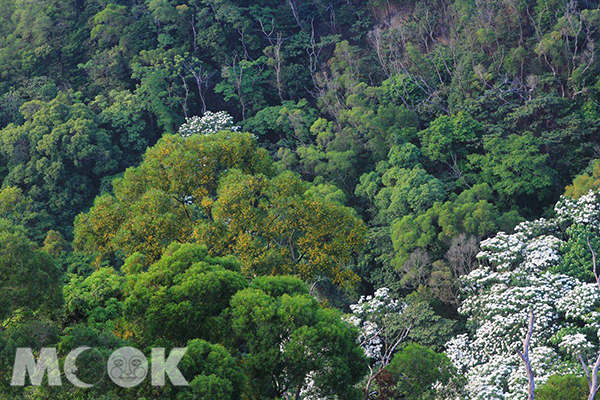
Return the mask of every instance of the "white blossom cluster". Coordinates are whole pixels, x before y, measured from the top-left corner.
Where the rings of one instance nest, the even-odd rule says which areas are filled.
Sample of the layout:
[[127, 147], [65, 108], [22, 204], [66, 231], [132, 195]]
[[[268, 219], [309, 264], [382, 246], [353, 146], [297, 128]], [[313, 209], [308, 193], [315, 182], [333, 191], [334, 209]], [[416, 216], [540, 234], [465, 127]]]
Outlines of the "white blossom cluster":
[[490, 263], [494, 265], [496, 270], [501, 271], [509, 270], [511, 266], [521, 261], [525, 247], [525, 238], [521, 231], [514, 234], [510, 235], [500, 231], [496, 236], [488, 239], [481, 242], [480, 246], [481, 250], [477, 257], [480, 259], [487, 259]]
[[560, 349], [573, 356], [577, 356], [579, 354], [585, 355], [592, 351], [593, 347], [584, 334], [580, 333], [574, 334], [568, 334], [563, 337], [559, 345]]
[[570, 291], [562, 298], [558, 300], [556, 305], [558, 310], [566, 316], [566, 318], [573, 320], [580, 320], [589, 323], [593, 323], [598, 320], [598, 313], [595, 311], [598, 305], [598, 292], [599, 294], [598, 285], [589, 283], [587, 284], [580, 284]]
[[598, 192], [591, 191], [587, 194], [582, 196], [576, 200], [571, 199], [567, 197], [562, 197], [556, 205], [555, 210], [557, 216], [557, 220], [562, 223], [569, 222], [591, 226], [598, 228], [600, 227], [600, 201], [598, 200], [599, 194]]
[[381, 360], [383, 353], [385, 343], [383, 337], [386, 333], [386, 322], [401, 314], [405, 308], [405, 304], [391, 297], [388, 288], [380, 288], [371, 296], [362, 296], [357, 303], [350, 306], [353, 314], [348, 317], [348, 321], [359, 328], [360, 332], [359, 341], [364, 350], [366, 355], [377, 362]]
[[595, 284], [582, 283], [578, 279], [549, 271], [561, 262], [562, 235], [558, 228], [571, 224], [599, 225], [600, 219], [600, 201], [596, 194], [590, 193], [576, 201], [562, 198], [556, 207], [556, 218], [548, 220], [543, 219], [519, 224], [512, 235], [502, 232], [481, 243], [481, 251], [477, 256], [481, 263], [480, 267], [461, 279], [464, 300], [458, 312], [467, 316], [468, 333], [456, 336], [447, 345], [447, 354], [454, 364], [467, 378], [467, 392], [470, 399], [526, 399], [527, 380], [524, 366], [517, 353], [526, 334], [530, 310], [534, 311], [535, 321], [531, 346], [531, 361], [537, 384], [543, 384], [552, 374], [583, 373], [575, 358], [577, 354], [596, 354], [600, 349], [589, 340], [597, 341], [596, 333], [600, 328], [600, 314], [596, 311], [600, 303], [600, 292]]
[[[318, 392], [318, 388], [315, 384], [315, 371], [310, 371], [307, 375], [305, 379], [304, 385], [302, 387], [300, 391], [300, 398], [308, 400], [326, 400], [326, 398], [321, 396]], [[294, 393], [288, 393], [287, 397], [291, 398], [296, 394]]]
[[196, 134], [201, 134], [206, 135], [216, 133], [223, 130], [235, 131], [239, 131], [240, 127], [234, 124], [233, 117], [228, 114], [227, 112], [223, 111], [216, 112], [206, 111], [202, 117], [197, 116], [186, 118], [186, 122], [180, 126], [178, 133], [183, 137], [187, 137]]

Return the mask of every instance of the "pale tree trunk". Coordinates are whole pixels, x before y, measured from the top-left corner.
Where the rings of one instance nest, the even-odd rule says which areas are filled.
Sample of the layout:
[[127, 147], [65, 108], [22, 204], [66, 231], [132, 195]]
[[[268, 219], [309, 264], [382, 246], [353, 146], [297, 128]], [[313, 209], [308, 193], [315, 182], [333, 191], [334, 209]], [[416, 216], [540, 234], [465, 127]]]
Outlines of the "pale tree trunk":
[[535, 384], [534, 376], [529, 357], [530, 343], [533, 332], [534, 320], [534, 312], [532, 308], [530, 315], [528, 330], [525, 338], [523, 341], [523, 352], [517, 351], [518, 354], [524, 363], [528, 380], [528, 400], [534, 400]]
[[[587, 364], [584, 360], [581, 354], [579, 354], [578, 357], [582, 365], [586, 378], [588, 382], [589, 390], [588, 400], [594, 400], [599, 389], [598, 384], [598, 373], [600, 369], [600, 353], [598, 356], [595, 363], [592, 367], [591, 374], [588, 369]], [[588, 247], [592, 255], [593, 271], [596, 281], [599, 291], [600, 289], [600, 277], [598, 273], [597, 266], [597, 262], [596, 255], [591, 245], [590, 241], [588, 236], [587, 241]]]
[[[390, 363], [397, 347], [404, 341], [412, 329], [412, 325], [394, 337], [395, 338], [390, 338], [385, 335], [382, 339], [384, 343], [383, 355], [379, 364], [375, 370], [369, 365], [369, 375], [365, 389], [365, 393], [364, 400], [368, 400], [371, 396], [370, 390], [372, 383], [376, 380], [379, 375]], [[373, 337], [382, 333], [383, 327], [373, 335]], [[369, 338], [367, 338], [361, 345], [368, 342]]]

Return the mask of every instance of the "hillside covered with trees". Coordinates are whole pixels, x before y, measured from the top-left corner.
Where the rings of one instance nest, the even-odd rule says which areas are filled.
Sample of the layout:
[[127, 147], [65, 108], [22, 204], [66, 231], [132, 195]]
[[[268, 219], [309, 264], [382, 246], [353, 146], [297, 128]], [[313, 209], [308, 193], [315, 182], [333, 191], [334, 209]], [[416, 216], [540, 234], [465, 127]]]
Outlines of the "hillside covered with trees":
[[[600, 266], [596, 270], [596, 255], [600, 253], [600, 2], [578, 0], [0, 0], [0, 398], [53, 399], [533, 399], [595, 399], [600, 365]], [[129, 346], [150, 355], [152, 348], [188, 348], [178, 366], [189, 385], [152, 385], [149, 378], [132, 388], [117, 386], [105, 373], [105, 362], [117, 348]], [[17, 348], [55, 349], [61, 366], [68, 365], [68, 352], [82, 345], [94, 348], [77, 359], [78, 377], [92, 387], [75, 386], [61, 369], [62, 384], [11, 385]]]

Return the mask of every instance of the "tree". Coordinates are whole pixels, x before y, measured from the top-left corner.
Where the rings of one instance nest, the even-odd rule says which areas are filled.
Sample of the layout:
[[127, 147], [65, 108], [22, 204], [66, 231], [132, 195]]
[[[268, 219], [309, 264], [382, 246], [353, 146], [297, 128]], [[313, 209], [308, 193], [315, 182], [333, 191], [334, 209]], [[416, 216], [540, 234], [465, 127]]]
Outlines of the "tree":
[[91, 31], [90, 34], [91, 39], [97, 41], [101, 47], [114, 44], [118, 44], [118, 39], [121, 37], [127, 22], [126, 13], [126, 7], [112, 3], [111, 3], [106, 6], [106, 8], [95, 15], [93, 22], [94, 26]]
[[242, 358], [246, 373], [252, 383], [249, 389], [249, 394], [270, 397], [288, 397], [296, 399], [307, 396], [355, 398], [357, 393], [353, 386], [362, 378], [366, 368], [366, 362], [362, 349], [357, 345], [357, 331], [340, 318], [340, 314], [337, 310], [322, 308], [313, 296], [308, 295], [308, 290], [298, 278], [276, 277], [265, 277], [254, 280], [249, 288], [237, 293], [231, 301], [232, 326], [235, 334], [248, 350]]
[[347, 319], [360, 329], [359, 342], [365, 353], [370, 359], [369, 371], [364, 388], [364, 398], [369, 398], [379, 390], [384, 390], [386, 385], [385, 378], [390, 364], [405, 341], [418, 341], [426, 344], [435, 345], [433, 338], [439, 338], [448, 337], [452, 329], [452, 323], [434, 314], [429, 305], [414, 297], [408, 298], [406, 302], [393, 298], [388, 288], [378, 288], [372, 296], [361, 296], [358, 303], [350, 305], [352, 313]]
[[485, 155], [472, 155], [468, 158], [474, 166], [481, 169], [480, 175], [484, 182], [488, 182], [499, 195], [504, 202], [514, 203], [529, 198], [535, 198], [542, 201], [549, 194], [556, 172], [547, 165], [548, 155], [540, 152], [538, 140], [529, 133], [520, 136], [513, 133], [505, 138], [497, 136], [489, 136], [485, 138], [484, 143]]
[[21, 125], [10, 124], [0, 132], [0, 152], [8, 161], [9, 172], [3, 184], [18, 187], [54, 219], [64, 233], [75, 215], [89, 204], [99, 187], [102, 178], [117, 171], [121, 154], [119, 150], [113, 143], [107, 131], [99, 128], [97, 117], [86, 105], [69, 95], [62, 93], [49, 102], [33, 101], [24, 104], [20, 110], [26, 121]]
[[494, 195], [487, 184], [479, 184], [456, 195], [452, 195], [449, 200], [443, 203], [437, 202], [423, 214], [417, 215], [413, 214], [405, 216], [394, 221], [391, 228], [392, 240], [396, 251], [395, 262], [398, 267], [402, 266], [410, 256], [413, 251], [418, 248], [424, 249], [438, 259], [442, 258], [452, 239], [463, 233], [469, 234], [482, 239], [496, 230], [510, 230], [521, 219], [515, 211], [500, 213], [498, 207], [491, 203]]
[[529, 353], [535, 320], [534, 312], [532, 308], [530, 315], [529, 322], [527, 330], [527, 334], [523, 340], [523, 351], [517, 350], [517, 353], [523, 362], [525, 369], [527, 377], [528, 383], [528, 391], [527, 389], [528, 400], [534, 400], [535, 394], [535, 376], [532, 369], [530, 357]]
[[[468, 333], [456, 336], [447, 345], [447, 354], [457, 368], [466, 375], [468, 396], [474, 398], [527, 396], [527, 380], [521, 360], [515, 352], [515, 343], [519, 343], [526, 335], [529, 317], [533, 311], [536, 321], [527, 336], [531, 337], [529, 358], [536, 383], [541, 387], [552, 376], [578, 367], [577, 354], [589, 354], [597, 348], [597, 337], [594, 314], [600, 298], [597, 285], [582, 282], [571, 276], [551, 272], [554, 267], [562, 262], [562, 238], [555, 233], [571, 225], [597, 226], [599, 219], [597, 194], [591, 193], [576, 200], [563, 197], [555, 207], [557, 217], [520, 223], [513, 234], [499, 233], [494, 237], [483, 241], [478, 257], [483, 264], [462, 279], [464, 301], [458, 311], [467, 316]], [[499, 305], [490, 309], [489, 304]]]
[[466, 160], [466, 155], [472, 153], [477, 149], [476, 142], [482, 135], [482, 125], [468, 115], [460, 112], [453, 116], [442, 116], [433, 121], [427, 129], [423, 130], [418, 133], [422, 144], [423, 154], [428, 157], [431, 161], [446, 163], [453, 166], [452, 163], [461, 160], [463, 165]]
[[183, 122], [189, 111], [189, 88], [187, 80], [179, 74], [180, 70], [175, 67], [175, 50], [168, 51], [159, 48], [151, 50], [142, 50], [134, 63], [131, 64], [132, 78], [138, 79], [140, 83], [136, 87], [134, 94], [145, 105], [145, 109], [150, 112], [161, 129], [171, 134], [176, 132], [178, 126]]
[[123, 289], [123, 317], [126, 329], [125, 335], [140, 344], [170, 346], [190, 346], [189, 353], [181, 362], [183, 372], [188, 374], [190, 389], [183, 388], [180, 395], [184, 398], [210, 393], [218, 398], [239, 398], [242, 390], [249, 395], [264, 397], [298, 396], [304, 394], [345, 396], [354, 393], [353, 386], [364, 374], [364, 356], [356, 341], [357, 333], [352, 327], [342, 320], [339, 311], [325, 308], [310, 295], [306, 286], [300, 279], [288, 276], [255, 278], [250, 284], [240, 272], [240, 264], [232, 257], [218, 258], [209, 256], [205, 247], [195, 244], [172, 244], [158, 261], [147, 270], [138, 270], [136, 257], [129, 258], [123, 269], [127, 276], [127, 283]]
[[224, 101], [236, 100], [239, 104], [242, 119], [245, 120], [249, 112], [256, 112], [265, 106], [265, 91], [263, 86], [266, 81], [267, 73], [265, 70], [267, 61], [265, 56], [253, 60], [234, 54], [231, 58], [230, 62], [223, 66], [221, 74], [224, 79], [215, 86], [215, 91], [223, 94]]
[[223, 178], [217, 192], [217, 198], [212, 208], [213, 223], [206, 226], [200, 236], [201, 240], [218, 254], [235, 254], [241, 258], [245, 271], [253, 276], [275, 274], [296, 274], [310, 283], [326, 277], [339, 286], [351, 285], [356, 282], [357, 276], [348, 268], [355, 254], [360, 252], [364, 244], [365, 226], [352, 210], [337, 203], [307, 194], [308, 185], [293, 173], [283, 173], [271, 179], [260, 175], [249, 175], [233, 172]]
[[173, 243], [165, 252], [161, 258], [146, 271], [130, 275], [130, 289], [126, 290], [123, 305], [124, 317], [131, 329], [131, 333], [138, 341], [149, 344], [162, 343], [181, 347], [190, 339], [219, 339], [219, 332], [223, 329], [225, 322], [223, 312], [228, 308], [231, 297], [247, 286], [246, 280], [239, 272], [239, 264], [231, 258], [211, 258], [205, 247], [193, 244], [181, 244]]
[[553, 272], [565, 274], [576, 278], [584, 282], [594, 282], [594, 275], [593, 271], [590, 267], [592, 260], [588, 245], [588, 241], [592, 243], [593, 248], [600, 249], [600, 239], [594, 232], [594, 227], [579, 225], [574, 225], [567, 228], [564, 242], [561, 249], [563, 253], [562, 262], [551, 269]]
[[90, 213], [78, 216], [75, 229], [75, 247], [90, 253], [96, 253], [101, 257], [122, 255], [126, 257], [138, 252], [144, 255], [146, 265], [158, 260], [166, 247], [173, 241], [186, 242], [200, 241], [206, 244], [213, 255], [235, 254], [241, 258], [246, 272], [254, 275], [275, 274], [295, 274], [312, 281], [325, 277], [340, 285], [356, 283], [356, 275], [348, 269], [353, 257], [361, 250], [364, 239], [364, 224], [350, 209], [332, 201], [305, 194], [309, 186], [296, 175], [287, 172], [271, 179], [271, 161], [250, 135], [224, 131], [213, 135], [193, 135], [187, 138], [168, 136], [147, 152], [144, 162], [138, 167], [129, 169], [122, 179], [113, 181], [114, 195], [100, 195]]
[[310, 128], [317, 119], [317, 110], [313, 109], [306, 100], [302, 100], [296, 103], [291, 101], [284, 101], [281, 106], [276, 106], [266, 107], [257, 112], [253, 117], [249, 118], [244, 121], [244, 128], [271, 142], [293, 149], [299, 146], [311, 143], [311, 135]]
[[144, 152], [149, 145], [154, 144], [162, 132], [158, 132], [152, 123], [149, 113], [141, 98], [128, 90], [111, 90], [108, 94], [98, 95], [90, 104], [90, 108], [97, 113], [100, 126], [113, 133], [116, 144], [123, 153], [122, 168], [138, 164]]
[[375, 205], [380, 211], [380, 218], [384, 220], [394, 220], [413, 213], [420, 214], [424, 212], [432, 206], [436, 201], [440, 201], [444, 199], [445, 195], [442, 183], [432, 176], [428, 174], [420, 167], [416, 167], [411, 170], [400, 168], [390, 168], [382, 175], [382, 182], [384, 186], [375, 197]]
[[445, 354], [437, 353], [430, 349], [415, 343], [410, 343], [405, 346], [395, 355], [387, 369], [395, 379], [397, 383], [394, 389], [397, 394], [407, 399], [423, 399], [426, 395], [435, 393], [435, 385], [440, 385], [443, 387], [449, 384], [455, 373], [454, 369], [449, 359]]
[[595, 161], [592, 167], [592, 174], [591, 176], [586, 172], [580, 175], [578, 175], [573, 179], [573, 183], [565, 188], [565, 196], [567, 196], [576, 199], [586, 194], [591, 190], [595, 190], [600, 188], [600, 161]]
[[44, 208], [35, 204], [33, 200], [24, 193], [22, 189], [12, 186], [6, 186], [0, 190], [0, 218], [10, 221], [15, 225], [26, 227], [28, 235], [37, 242], [41, 241], [42, 237], [47, 229], [52, 225], [52, 219]]
[[587, 383], [585, 378], [577, 376], [573, 374], [569, 374], [565, 375], [552, 375], [545, 384], [539, 386], [536, 390], [535, 397], [540, 400], [552, 400], [558, 398], [566, 400], [578, 400], [585, 399], [588, 393]]
[[122, 178], [113, 181], [114, 193], [99, 196], [90, 211], [77, 217], [75, 224], [75, 248], [91, 254], [98, 254], [101, 258], [122, 254], [123, 259], [138, 251], [146, 257], [146, 266], [157, 260], [166, 247], [173, 241], [185, 242], [193, 240], [195, 225], [209, 215], [220, 177], [227, 169], [236, 168], [245, 172], [270, 174], [271, 162], [265, 151], [258, 148], [256, 141], [249, 134], [222, 132], [211, 136], [194, 135], [188, 138], [168, 135], [147, 151], [143, 162], [138, 167], [128, 169]]
[[238, 131], [239, 127], [234, 124], [233, 119], [230, 115], [223, 111], [214, 113], [210, 111], [206, 111], [202, 117], [197, 117], [187, 118], [185, 123], [180, 126], [178, 132], [183, 138], [195, 134], [211, 134], [226, 130], [227, 131]]
[[115, 320], [122, 316], [123, 302], [123, 293], [125, 278], [112, 268], [105, 267], [97, 270], [87, 277], [72, 275], [63, 290], [66, 316], [71, 323], [77, 323], [81, 322], [95, 328], [115, 329]]
[[35, 311], [39, 310], [47, 313], [51, 313], [59, 306], [62, 299], [61, 294], [61, 273], [52, 262], [49, 256], [38, 249], [36, 245], [27, 238], [24, 229], [0, 218], [0, 269], [2, 280], [0, 284], [0, 318], [3, 322], [0, 330], [5, 330], [18, 315], [19, 311]]
[[195, 339], [187, 343], [187, 350], [178, 367], [184, 377], [188, 377], [190, 388], [179, 393], [177, 399], [183, 399], [208, 398], [218, 400], [227, 400], [240, 399], [246, 380], [242, 369], [235, 359], [223, 345], [209, 343], [203, 340]]

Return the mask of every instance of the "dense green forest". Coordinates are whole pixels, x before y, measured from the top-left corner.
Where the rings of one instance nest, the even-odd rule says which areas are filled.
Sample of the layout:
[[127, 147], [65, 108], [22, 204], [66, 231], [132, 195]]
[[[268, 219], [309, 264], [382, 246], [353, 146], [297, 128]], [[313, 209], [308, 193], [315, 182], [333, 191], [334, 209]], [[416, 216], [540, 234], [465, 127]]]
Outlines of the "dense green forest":
[[[0, 0], [0, 398], [40, 399], [533, 399], [595, 399], [600, 361], [600, 279], [595, 262], [600, 243], [600, 49], [600, 3], [590, 0]], [[106, 373], [106, 360], [121, 346], [139, 349], [150, 359], [152, 348], [188, 348], [177, 365], [188, 385], [156, 385], [148, 378], [130, 389], [114, 383]], [[61, 385], [52, 384], [51, 371], [35, 385], [31, 370], [24, 386], [13, 384], [17, 348], [31, 348], [38, 361], [45, 349], [56, 349]], [[94, 348], [80, 355], [73, 370], [92, 387], [75, 386], [68, 373], [69, 351], [82, 346]]]

